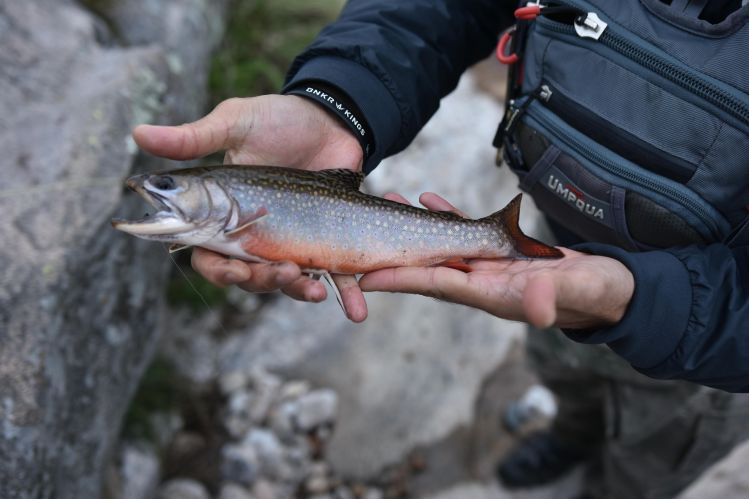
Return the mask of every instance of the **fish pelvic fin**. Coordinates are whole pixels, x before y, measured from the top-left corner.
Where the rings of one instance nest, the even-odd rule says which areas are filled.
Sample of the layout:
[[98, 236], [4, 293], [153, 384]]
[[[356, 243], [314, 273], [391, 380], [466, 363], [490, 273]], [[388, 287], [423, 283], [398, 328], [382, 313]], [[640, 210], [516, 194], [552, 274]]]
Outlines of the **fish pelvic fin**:
[[517, 252], [525, 257], [534, 258], [561, 258], [564, 256], [562, 252], [556, 248], [543, 243], [535, 239], [525, 235], [519, 227], [519, 217], [522, 194], [518, 194], [510, 203], [501, 210], [482, 219], [500, 227], [503, 231], [509, 235]]
[[473, 271], [473, 269], [464, 259], [460, 258], [456, 258], [454, 259], [450, 259], [439, 263], [438, 266], [442, 266], [458, 270], [467, 273]]

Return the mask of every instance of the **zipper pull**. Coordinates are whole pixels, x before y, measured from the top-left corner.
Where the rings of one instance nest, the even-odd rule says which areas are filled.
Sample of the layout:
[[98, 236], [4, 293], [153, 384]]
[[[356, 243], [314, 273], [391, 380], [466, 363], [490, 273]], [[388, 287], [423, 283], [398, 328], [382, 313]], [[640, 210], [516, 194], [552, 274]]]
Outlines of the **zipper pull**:
[[533, 101], [539, 99], [547, 103], [553, 93], [547, 84], [543, 84], [530, 94], [526, 100], [519, 106], [515, 107], [513, 101], [510, 102], [509, 114], [505, 115], [505, 120], [503, 120], [504, 128], [503, 127], [504, 134], [513, 134], [519, 120]]
[[573, 25], [578, 36], [586, 38], [591, 38], [595, 40], [599, 39], [607, 27], [607, 23], [601, 20], [597, 14], [592, 12], [582, 14], [575, 18]]

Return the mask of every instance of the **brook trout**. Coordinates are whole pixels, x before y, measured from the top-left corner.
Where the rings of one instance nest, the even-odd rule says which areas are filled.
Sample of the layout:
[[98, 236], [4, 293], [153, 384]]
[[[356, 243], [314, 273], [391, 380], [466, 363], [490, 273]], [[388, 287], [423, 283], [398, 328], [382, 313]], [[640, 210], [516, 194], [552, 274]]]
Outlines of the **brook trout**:
[[252, 262], [292, 261], [308, 272], [324, 273], [358, 274], [389, 267], [444, 265], [468, 271], [467, 258], [559, 258], [563, 256], [560, 251], [524, 235], [518, 225], [520, 194], [501, 211], [477, 220], [465, 219], [450, 212], [437, 212], [398, 203], [366, 194], [359, 190], [364, 175], [350, 170], [309, 171], [278, 167], [226, 165], [185, 169], [134, 176], [127, 180], [127, 185], [148, 201], [158, 211], [139, 220], [113, 220], [111, 224], [117, 229], [142, 238], [187, 246], [198, 246]]

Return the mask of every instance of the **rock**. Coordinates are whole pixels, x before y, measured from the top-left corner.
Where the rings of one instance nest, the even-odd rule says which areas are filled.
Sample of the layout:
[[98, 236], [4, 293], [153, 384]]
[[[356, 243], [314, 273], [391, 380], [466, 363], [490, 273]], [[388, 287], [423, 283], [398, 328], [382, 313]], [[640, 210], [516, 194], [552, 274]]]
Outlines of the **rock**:
[[280, 378], [267, 372], [263, 368], [259, 368], [252, 371], [250, 375], [250, 379], [255, 397], [250, 409], [250, 418], [252, 422], [258, 424], [264, 421], [272, 405], [275, 401], [279, 393], [282, 382]]
[[184, 478], [173, 479], [165, 483], [159, 490], [158, 499], [210, 499], [210, 495], [204, 485], [196, 481]]
[[238, 371], [231, 371], [220, 376], [219, 381], [219, 387], [222, 394], [229, 395], [246, 387], [248, 379], [244, 372]]
[[239, 390], [232, 393], [227, 404], [223, 422], [224, 426], [232, 437], [236, 439], [242, 438], [249, 430], [253, 422], [250, 415], [253, 401], [255, 399], [255, 395], [245, 390]]
[[253, 487], [252, 492], [256, 499], [285, 499], [279, 493], [278, 488], [270, 482], [266, 480], [261, 479], [256, 482]]
[[296, 430], [296, 419], [299, 409], [297, 400], [287, 400], [277, 405], [271, 412], [269, 416], [269, 426], [273, 431], [282, 441], [287, 443], [295, 441], [297, 437]]
[[308, 381], [304, 380], [294, 380], [286, 383], [282, 386], [279, 396], [279, 400], [283, 401], [298, 398], [304, 395], [310, 391], [310, 386]]
[[275, 434], [268, 430], [259, 428], [252, 428], [243, 440], [241, 444], [252, 448], [258, 457], [263, 475], [273, 478], [279, 478], [285, 475], [287, 471], [284, 461], [284, 449]]
[[730, 454], [709, 468], [684, 491], [679, 495], [678, 499], [727, 498], [742, 498], [749, 497], [749, 475], [745, 472], [749, 466], [749, 440], [735, 447]]
[[246, 489], [238, 485], [229, 483], [231, 484], [224, 484], [221, 488], [220, 493], [218, 499], [254, 499], [252, 494]]
[[323, 494], [327, 493], [330, 489], [330, 484], [326, 476], [310, 476], [305, 482], [305, 489], [308, 494]]
[[[221, 33], [221, 23], [182, 23], [176, 18], [153, 17], [142, 29], [142, 45], [118, 47], [106, 24], [74, 1], [28, 0], [21, 2], [4, 2], [0, 12], [0, 44], [3, 48], [3, 62], [0, 66], [0, 142], [5, 158], [0, 206], [4, 223], [0, 225], [0, 263], [4, 271], [0, 288], [0, 410], [0, 497], [97, 497], [102, 489], [102, 477], [127, 406], [140, 377], [152, 357], [161, 332], [163, 286], [170, 264], [159, 247], [111, 230], [110, 217], [142, 214], [143, 205], [131, 195], [123, 202], [122, 180], [132, 172], [136, 150], [129, 131], [140, 122], [182, 122], [198, 117], [204, 102], [204, 84], [209, 52]], [[222, 19], [225, 2], [189, 2], [166, 0], [157, 3], [187, 17]], [[187, 55], [181, 68], [191, 77], [177, 76], [169, 63], [172, 53], [170, 47]], [[165, 162], [142, 158], [139, 168], [166, 168]], [[151, 0], [127, 0], [143, 22], [142, 7]], [[190, 110], [180, 107], [179, 102], [189, 102]]]
[[297, 408], [298, 412], [296, 418], [297, 426], [304, 431], [309, 431], [317, 427], [325, 425], [332, 425], [335, 420], [338, 398], [336, 394], [333, 390], [325, 389], [319, 389], [311, 392], [298, 398], [297, 403]]
[[156, 489], [159, 482], [160, 467], [158, 457], [151, 447], [136, 447], [128, 444], [122, 451], [121, 480], [122, 487], [119, 495], [119, 499], [140, 499], [152, 496]]
[[221, 475], [226, 480], [236, 482], [245, 485], [250, 485], [257, 479], [260, 469], [260, 463], [257, 452], [253, 446], [245, 444], [227, 444], [222, 449]]

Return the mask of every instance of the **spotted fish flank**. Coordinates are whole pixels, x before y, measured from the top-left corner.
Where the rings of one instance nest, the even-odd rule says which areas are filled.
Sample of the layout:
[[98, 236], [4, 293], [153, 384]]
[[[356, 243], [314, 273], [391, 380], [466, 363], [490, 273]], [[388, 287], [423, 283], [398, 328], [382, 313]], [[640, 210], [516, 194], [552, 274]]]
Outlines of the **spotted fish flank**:
[[518, 227], [520, 195], [499, 212], [477, 220], [465, 219], [449, 212], [434, 212], [372, 196], [358, 190], [364, 175], [350, 170], [326, 170], [318, 172], [277, 167], [224, 165], [220, 166], [186, 169], [135, 176], [127, 184], [159, 210], [156, 214], [137, 221], [114, 220], [113, 224], [116, 228], [143, 238], [206, 248], [250, 261], [293, 261], [306, 270], [316, 270], [347, 274], [358, 274], [388, 267], [444, 265], [469, 270], [463, 261], [475, 258], [560, 258], [560, 251], [525, 236]]

